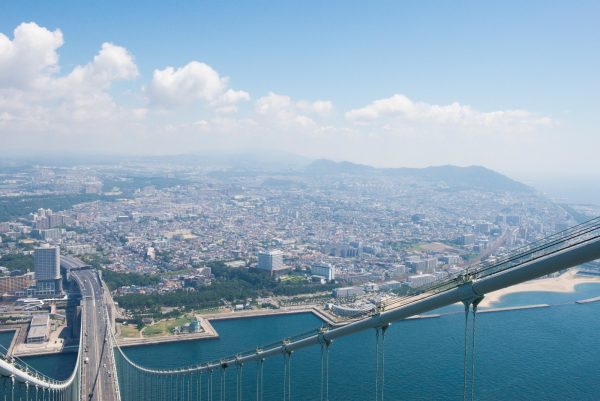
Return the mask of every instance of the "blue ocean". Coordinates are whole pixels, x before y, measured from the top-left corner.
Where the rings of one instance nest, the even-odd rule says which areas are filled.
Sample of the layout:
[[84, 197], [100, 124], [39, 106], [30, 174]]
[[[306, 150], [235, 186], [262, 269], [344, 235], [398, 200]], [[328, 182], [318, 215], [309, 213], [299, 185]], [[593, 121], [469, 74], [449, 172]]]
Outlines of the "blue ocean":
[[[575, 300], [591, 298], [600, 295], [600, 284], [581, 284], [574, 293], [518, 293], [505, 296], [494, 308], [545, 303], [552, 307], [478, 314], [477, 321], [475, 366], [475, 399], [480, 400], [599, 400], [600, 394], [600, 303], [574, 304]], [[391, 400], [460, 400], [463, 396], [463, 364], [464, 316], [458, 306], [443, 309], [441, 317], [404, 321], [393, 324], [387, 332], [385, 342], [385, 398]], [[128, 348], [126, 352], [131, 359], [148, 367], [169, 368], [201, 363], [275, 341], [320, 326], [322, 322], [310, 313], [216, 321], [212, 323], [220, 335], [219, 339]], [[336, 340], [330, 347], [329, 399], [334, 400], [369, 400], [375, 397], [375, 330]], [[299, 400], [320, 400], [321, 350], [316, 348], [297, 351], [292, 358], [292, 398]], [[266, 360], [264, 368], [264, 400], [280, 400], [283, 392], [283, 358]], [[75, 354], [29, 358], [28, 362], [35, 367], [59, 378], [67, 376], [75, 360]], [[255, 366], [245, 366], [244, 371], [244, 399], [255, 399]], [[226, 376], [230, 397], [234, 399], [235, 375], [233, 370]], [[6, 344], [10, 336], [0, 333], [0, 342]], [[219, 373], [215, 373], [215, 387], [218, 389]]]

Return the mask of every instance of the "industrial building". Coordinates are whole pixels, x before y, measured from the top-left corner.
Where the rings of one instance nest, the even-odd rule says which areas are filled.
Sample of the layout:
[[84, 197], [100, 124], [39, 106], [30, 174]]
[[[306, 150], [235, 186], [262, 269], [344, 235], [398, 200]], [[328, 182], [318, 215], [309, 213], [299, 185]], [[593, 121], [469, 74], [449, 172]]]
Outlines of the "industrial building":
[[31, 316], [32, 318], [26, 340], [28, 344], [38, 343], [42, 343], [48, 341], [50, 332], [50, 318], [49, 314], [39, 314]]

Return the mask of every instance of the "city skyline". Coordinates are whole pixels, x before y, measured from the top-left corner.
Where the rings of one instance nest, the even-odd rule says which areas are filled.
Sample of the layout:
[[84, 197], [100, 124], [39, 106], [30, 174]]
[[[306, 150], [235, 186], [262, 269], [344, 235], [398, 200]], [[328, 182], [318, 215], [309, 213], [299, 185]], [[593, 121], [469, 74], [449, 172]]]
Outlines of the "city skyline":
[[161, 6], [146, 8], [109, 2], [102, 5], [3, 4], [0, 25], [0, 137], [9, 154], [166, 154], [251, 151], [284, 151], [314, 158], [330, 158], [386, 167], [443, 165], [482, 165], [521, 179], [554, 176], [596, 179], [594, 150], [599, 145], [594, 129], [597, 86], [598, 53], [595, 45], [599, 32], [593, 21], [599, 10], [591, 1], [578, 6], [540, 3], [421, 5], [378, 3], [367, 7], [356, 2], [332, 3], [225, 5], [213, 3], [190, 3], [178, 9]]

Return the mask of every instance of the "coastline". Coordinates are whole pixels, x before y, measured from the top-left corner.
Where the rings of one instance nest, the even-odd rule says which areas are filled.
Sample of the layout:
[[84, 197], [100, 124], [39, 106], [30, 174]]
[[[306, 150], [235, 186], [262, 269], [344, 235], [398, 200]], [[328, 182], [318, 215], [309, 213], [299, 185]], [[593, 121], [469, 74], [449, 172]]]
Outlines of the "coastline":
[[4, 333], [5, 332], [13, 332], [13, 335], [10, 343], [7, 349], [6, 350], [6, 355], [8, 356], [12, 356], [13, 352], [23, 328], [19, 325], [8, 325], [0, 327], [0, 332]]
[[207, 314], [200, 317], [203, 327], [205, 331], [201, 333], [185, 334], [167, 336], [144, 338], [117, 338], [118, 346], [125, 347], [151, 345], [184, 341], [203, 340], [218, 339], [219, 335], [210, 322], [212, 321], [241, 319], [257, 317], [274, 316], [296, 314], [311, 313], [326, 323], [335, 324], [330, 318], [315, 307], [307, 307], [295, 309], [285, 309], [251, 310], [235, 312], [224, 312], [212, 314]]
[[139, 338], [117, 338], [117, 342], [120, 347], [140, 346], [183, 341], [204, 340], [216, 339], [219, 338], [219, 334], [205, 317], [199, 317], [200, 323], [204, 331], [197, 333], [182, 334], [176, 335]]
[[[119, 345], [123, 347], [151, 345], [184, 341], [219, 339], [219, 335], [210, 322], [215, 321], [295, 314], [311, 313], [322, 321], [334, 327], [340, 325], [325, 312], [314, 306], [307, 306], [290, 309], [268, 309], [222, 312], [198, 316], [202, 322], [203, 332], [186, 334], [144, 338], [117, 338]], [[551, 305], [541, 304], [503, 308], [498, 306], [504, 296], [517, 293], [536, 292], [563, 293], [576, 293], [576, 285], [593, 283], [600, 284], [600, 276], [577, 276], [577, 268], [568, 271], [557, 277], [539, 279], [523, 283], [487, 294], [480, 304], [481, 312], [499, 312], [535, 308], [544, 308]], [[60, 351], [54, 350], [30, 350], [26, 355], [30, 356], [74, 351], [65, 349]], [[438, 317], [441, 315], [419, 315], [408, 319], [417, 319]], [[12, 352], [18, 335], [14, 335], [11, 347]], [[3, 327], [4, 331], [12, 331], [16, 328]]]
[[235, 312], [224, 312], [204, 315], [203, 317], [211, 321], [234, 319], [280, 315], [294, 314], [311, 313], [328, 324], [335, 324], [335, 322], [319, 309], [315, 307], [307, 307], [309, 306], [295, 309], [273, 309], [251, 310]]
[[485, 295], [485, 297], [478, 306], [485, 308], [493, 307], [501, 301], [501, 298], [507, 295], [518, 293], [533, 292], [575, 293], [576, 289], [576, 285], [594, 283], [600, 284], [600, 277], [592, 276], [578, 276], [576, 268], [568, 271], [557, 277], [545, 278], [535, 280], [519, 284], [496, 291]]

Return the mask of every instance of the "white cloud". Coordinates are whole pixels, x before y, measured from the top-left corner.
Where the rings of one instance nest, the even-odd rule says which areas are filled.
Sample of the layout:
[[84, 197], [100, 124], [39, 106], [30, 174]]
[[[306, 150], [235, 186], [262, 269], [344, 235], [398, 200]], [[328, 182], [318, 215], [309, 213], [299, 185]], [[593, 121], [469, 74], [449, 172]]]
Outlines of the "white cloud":
[[260, 98], [256, 101], [255, 108], [256, 112], [263, 115], [272, 114], [286, 114], [292, 112], [292, 101], [289, 96], [281, 95], [271, 92], [270, 91], [267, 95]]
[[492, 127], [500, 125], [547, 126], [552, 124], [552, 120], [523, 110], [505, 110], [489, 112], [480, 112], [467, 105], [463, 105], [457, 102], [446, 105], [439, 105], [422, 102], [416, 102], [401, 94], [396, 94], [391, 97], [374, 101], [365, 107], [348, 111], [345, 115], [349, 121], [357, 123], [366, 123], [396, 119], [407, 122], [418, 122], [436, 124], [446, 124], [469, 125]]
[[125, 48], [109, 43], [103, 43], [100, 50], [91, 62], [81, 66], [77, 66], [67, 75], [59, 76], [59, 57], [57, 51], [63, 44], [63, 37], [60, 30], [51, 31], [34, 23], [22, 23], [14, 31], [14, 37], [12, 41], [0, 32], [0, 88], [5, 96], [10, 93], [11, 97], [16, 95], [24, 98], [28, 101], [35, 101], [73, 97], [82, 92], [99, 92], [106, 91], [113, 81], [133, 79], [138, 76], [138, 70], [132, 55]]
[[303, 100], [299, 101], [295, 101], [289, 96], [269, 92], [267, 95], [258, 99], [255, 104], [255, 112], [264, 117], [263, 122], [267, 124], [273, 123], [284, 127], [296, 126], [302, 128], [317, 129], [319, 126], [312, 116], [321, 117], [328, 115], [333, 109], [333, 102], [320, 100], [312, 102]]
[[281, 95], [271, 92], [260, 98], [256, 101], [255, 108], [256, 113], [263, 116], [263, 124], [267, 126], [278, 126], [286, 128], [295, 127], [311, 128], [316, 127], [315, 121], [309, 117], [300, 113], [296, 105], [289, 96]]
[[4, 132], [13, 135], [15, 143], [46, 143], [48, 135], [58, 138], [62, 135], [72, 138], [77, 136], [88, 137], [95, 135], [120, 135], [114, 125], [124, 128], [128, 123], [138, 121], [144, 117], [144, 110], [120, 106], [109, 92], [112, 83], [119, 80], [130, 80], [138, 76], [138, 69], [133, 57], [126, 49], [111, 43], [104, 43], [91, 62], [74, 67], [70, 72], [61, 75], [58, 50], [63, 45], [63, 36], [60, 30], [51, 31], [34, 23], [22, 23], [15, 29], [13, 40], [0, 33], [0, 110], [3, 117], [1, 123]]
[[204, 101], [208, 103], [219, 111], [226, 112], [237, 110], [236, 104], [242, 101], [249, 100], [250, 96], [247, 92], [228, 89], [228, 78], [220, 76], [218, 72], [207, 64], [197, 61], [193, 61], [180, 68], [176, 69], [170, 66], [162, 70], [155, 70], [150, 84], [144, 90], [151, 103], [161, 107], [170, 108], [191, 104], [198, 101]]
[[223, 102], [228, 104], [237, 103], [241, 101], [246, 101], [250, 100], [250, 96], [247, 92], [243, 91], [237, 91], [230, 89], [229, 88], [221, 97]]
[[[61, 71], [58, 54], [64, 40], [60, 30], [50, 30], [32, 23], [24, 23], [15, 28], [13, 40], [0, 33], [0, 147], [4, 149], [44, 150], [52, 145], [57, 152], [74, 151], [135, 153], [192, 152], [214, 148], [228, 149], [264, 148], [286, 150], [316, 157], [329, 157], [389, 165], [423, 165], [440, 163], [502, 165], [509, 159], [511, 164], [551, 165], [575, 141], [558, 136], [555, 120], [524, 110], [515, 109], [484, 112], [458, 102], [442, 105], [415, 101], [401, 94], [373, 101], [365, 106], [343, 113], [329, 100], [307, 101], [272, 92], [255, 100], [252, 106], [239, 110], [241, 103], [251, 101], [250, 93], [230, 87], [229, 80], [207, 64], [193, 61], [183, 66], [155, 70], [149, 83], [137, 85], [113, 98], [113, 83], [122, 80], [132, 80], [140, 75], [133, 56], [126, 48], [104, 42], [95, 56], [68, 71]], [[500, 133], [525, 131], [529, 135], [496, 135]], [[594, 139], [589, 139], [585, 151], [593, 152]], [[196, 110], [197, 105], [207, 105], [207, 110]], [[532, 154], [531, 148], [546, 150]], [[556, 157], [545, 157], [548, 151]]]
[[125, 48], [109, 43], [103, 43], [101, 49], [91, 62], [83, 66], [77, 66], [70, 74], [59, 81], [61, 85], [71, 90], [75, 88], [107, 89], [113, 81], [122, 80], [129, 80], [135, 78], [139, 75], [137, 66], [132, 56]]
[[333, 110], [333, 102], [329, 101], [318, 100], [313, 102], [303, 101], [298, 101], [296, 104], [297, 108], [302, 111], [308, 113], [312, 113], [317, 114], [323, 116], [329, 115]]
[[199, 99], [210, 101], [215, 99], [221, 93], [222, 93], [226, 83], [213, 68], [204, 63], [193, 61], [181, 68], [177, 69], [170, 66], [162, 70], [155, 70], [152, 81], [146, 91], [151, 101], [161, 105], [173, 106], [174, 105], [190, 103]]
[[52, 75], [58, 71], [58, 55], [56, 51], [63, 43], [63, 36], [60, 30], [51, 31], [32, 22], [20, 24], [14, 31], [14, 39], [10, 40], [6, 35], [0, 33], [0, 87], [7, 87], [22, 88], [36, 82], [40, 77]]
[[0, 115], [0, 124], [9, 122], [10, 121], [13, 119], [13, 116], [7, 112], [1, 112]]
[[219, 113], [229, 113], [236, 112], [238, 109], [237, 104], [243, 101], [249, 101], [250, 97], [249, 93], [244, 91], [238, 90], [229, 89], [221, 95], [214, 101], [210, 103], [215, 109]]

